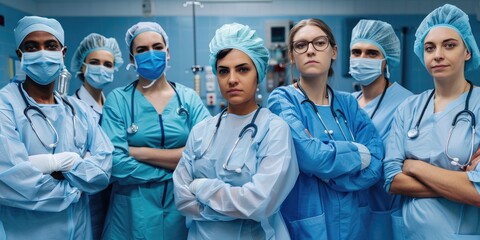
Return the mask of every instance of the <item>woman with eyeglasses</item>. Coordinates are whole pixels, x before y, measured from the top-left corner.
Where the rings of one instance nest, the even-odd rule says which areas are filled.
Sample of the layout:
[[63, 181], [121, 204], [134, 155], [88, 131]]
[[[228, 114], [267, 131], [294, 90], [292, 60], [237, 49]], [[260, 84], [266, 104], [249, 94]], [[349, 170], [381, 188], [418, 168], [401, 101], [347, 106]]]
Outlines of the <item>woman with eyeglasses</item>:
[[480, 239], [480, 168], [478, 155], [474, 154], [480, 143], [480, 132], [478, 126], [480, 111], [480, 89], [464, 77], [466, 72], [478, 69], [480, 65], [480, 52], [470, 25], [468, 15], [456, 6], [446, 4], [429, 13], [420, 24], [415, 35], [414, 51], [432, 77], [435, 88], [406, 99], [397, 109], [386, 147], [386, 156], [384, 161], [385, 189], [391, 193], [403, 195], [402, 216], [397, 220], [398, 239]]
[[184, 216], [175, 208], [173, 189], [172, 174], [180, 159], [189, 134], [193, 126], [210, 115], [197, 93], [181, 84], [168, 81], [166, 74], [168, 62], [170, 58], [169, 39], [163, 28], [156, 22], [139, 22], [130, 27], [126, 32], [125, 39], [131, 62], [139, 77], [129, 85], [115, 89], [107, 96], [103, 111], [102, 127], [109, 136], [114, 146], [112, 170], [112, 193], [102, 238], [118, 240], [125, 239], [172, 239], [177, 240], [186, 239], [187, 233]]
[[300, 171], [296, 184], [283, 204], [281, 210], [292, 239], [363, 239], [367, 219], [363, 218], [367, 210], [367, 203], [360, 201], [359, 191], [369, 188], [380, 179], [383, 154], [383, 145], [369, 117], [359, 106], [355, 98], [349, 94], [333, 91], [327, 84], [328, 79], [333, 75], [332, 64], [337, 57], [337, 46], [331, 29], [320, 19], [307, 19], [299, 22], [290, 30], [288, 51], [292, 67], [295, 65], [301, 75], [297, 83], [275, 89], [268, 99], [269, 108], [285, 120], [291, 129]]
[[269, 58], [269, 52], [264, 43], [250, 27], [237, 23], [225, 25], [218, 29], [210, 43], [210, 63], [217, 78], [221, 93], [228, 102], [228, 107], [216, 116], [205, 120], [195, 126], [191, 133], [181, 160], [173, 175], [175, 187], [175, 201], [178, 208], [187, 218], [189, 225], [189, 239], [239, 239], [290, 239], [280, 211], [280, 206], [294, 185], [298, 174], [298, 168], [289, 128], [284, 121], [267, 109], [257, 105], [255, 99], [256, 89], [265, 77]]

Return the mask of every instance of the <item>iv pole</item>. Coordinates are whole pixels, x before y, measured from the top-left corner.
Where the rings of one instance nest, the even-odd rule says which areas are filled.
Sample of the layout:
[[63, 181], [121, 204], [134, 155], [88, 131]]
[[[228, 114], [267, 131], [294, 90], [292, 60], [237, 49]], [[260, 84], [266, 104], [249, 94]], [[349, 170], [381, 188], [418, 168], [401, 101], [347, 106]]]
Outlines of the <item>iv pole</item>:
[[191, 68], [192, 71], [194, 75], [194, 88], [198, 95], [200, 95], [200, 76], [199, 72], [203, 71], [203, 67], [197, 64], [196, 42], [196, 20], [195, 7], [198, 6], [201, 8], [205, 7], [198, 1], [187, 1], [182, 5], [185, 7], [192, 5], [193, 28], [193, 48], [194, 60], [194, 64]]

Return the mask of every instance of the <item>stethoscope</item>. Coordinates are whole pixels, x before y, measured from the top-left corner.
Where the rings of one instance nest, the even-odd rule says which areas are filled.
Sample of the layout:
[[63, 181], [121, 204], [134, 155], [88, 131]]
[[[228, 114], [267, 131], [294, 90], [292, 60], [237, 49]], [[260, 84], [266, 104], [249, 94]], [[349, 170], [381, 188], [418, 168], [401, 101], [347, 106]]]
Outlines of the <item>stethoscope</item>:
[[[467, 81], [470, 85], [470, 87], [466, 98], [464, 110], [461, 111], [456, 114], [452, 122], [451, 126], [445, 147], [445, 153], [447, 157], [451, 160], [451, 164], [459, 167], [463, 169], [469, 164], [474, 151], [475, 133], [475, 128], [476, 124], [475, 115], [472, 111], [469, 110], [469, 103], [471, 95], [473, 89], [473, 85], [468, 79]], [[471, 119], [471, 129], [472, 135], [471, 146], [471, 150], [468, 159], [465, 164], [460, 164], [459, 158], [450, 156], [448, 151], [448, 147], [453, 131], [456, 126], [458, 119], [462, 114], [468, 114]], [[434, 89], [429, 96], [416, 123], [414, 127], [407, 132], [408, 139], [415, 139], [419, 134], [419, 126], [430, 101], [434, 95], [435, 89]]]
[[[308, 96], [304, 90], [301, 86], [300, 81], [298, 81], [297, 84], [298, 88], [305, 97], [305, 101], [304, 99], [301, 103], [302, 104], [305, 102], [309, 103], [312, 107], [314, 111], [324, 128], [324, 133], [328, 135], [332, 141], [333, 139], [334, 141], [333, 134], [333, 130], [329, 130], [326, 125], [319, 113], [319, 112], [314, 102], [310, 100]], [[326, 85], [327, 89], [331, 96], [331, 98], [330, 109], [333, 116], [337, 125], [341, 132], [345, 140], [348, 141], [348, 139], [339, 122], [337, 113], [334, 109], [334, 93], [330, 86]], [[348, 125], [348, 122], [344, 113], [339, 109], [337, 111], [341, 114], [344, 120], [345, 125], [347, 128], [353, 141], [355, 142], [355, 138], [353, 134]]]
[[[82, 100], [79, 94], [79, 90], [81, 89], [77, 89], [75, 92], [75, 95], [77, 99]], [[100, 115], [100, 117], [98, 121], [99, 125], [102, 121], [103, 115], [102, 113], [98, 114]], [[102, 104], [104, 101], [103, 96], [102, 98]], [[91, 106], [92, 109], [94, 109], [94, 106]]]
[[[27, 99], [22, 89], [21, 83], [18, 84], [18, 89], [26, 106], [23, 112], [26, 118], [30, 124], [35, 134], [43, 146], [47, 149], [52, 149], [52, 153], [55, 153], [55, 149], [57, 146], [59, 141], [59, 137], [58, 133], [55, 128], [51, 122], [43, 112], [41, 109], [36, 106], [31, 105]], [[54, 135], [54, 141], [50, 144], [45, 143], [41, 138], [35, 128], [33, 122], [28, 114], [30, 110], [34, 111], [43, 118]], [[82, 148], [82, 145], [77, 143], [76, 136], [76, 114], [75, 110], [69, 101], [64, 97], [60, 97], [65, 105], [69, 107], [72, 113], [73, 130], [74, 140], [75, 146], [80, 149]]]
[[[238, 144], [243, 137], [247, 132], [251, 132], [251, 138], [250, 142], [252, 142], [257, 133], [258, 129], [257, 125], [255, 123], [257, 117], [262, 107], [260, 105], [255, 112], [253, 117], [250, 123], [244, 126], [240, 132], [235, 142], [233, 147], [229, 153], [223, 165], [222, 166], [224, 170], [233, 171], [237, 173], [241, 173], [241, 169], [245, 164], [246, 160], [244, 157], [243, 163], [240, 167], [232, 169], [233, 168], [229, 168], [229, 162], [232, 155]], [[196, 159], [201, 159], [207, 152], [210, 148], [213, 142], [216, 138], [218, 130], [222, 120], [226, 115], [227, 107], [219, 114], [219, 117], [215, 126], [215, 130], [213, 135], [207, 147], [201, 155]]]
[[[124, 88], [126, 89], [130, 86], [134, 87], [133, 88], [131, 95], [131, 124], [127, 129], [127, 133], [130, 134], [135, 134], [138, 130], [139, 126], [135, 124], [134, 119], [134, 105], [135, 107], [134, 100], [134, 95], [138, 81], [138, 79], [131, 84]], [[188, 118], [189, 117], [189, 113], [187, 109], [184, 106], [182, 102], [175, 86], [173, 82], [167, 81], [168, 84], [172, 87], [175, 92], [175, 93], [179, 107], [177, 108], [176, 112], [178, 116], [184, 115]]]
[[[383, 100], [384, 97], [387, 91], [389, 83], [387, 78], [385, 78], [386, 82], [384, 89], [380, 97], [379, 101], [374, 109], [374, 110], [371, 115], [370, 118], [371, 119], [373, 119], [374, 116]], [[357, 102], [363, 94], [363, 92], [362, 92], [357, 96]]]

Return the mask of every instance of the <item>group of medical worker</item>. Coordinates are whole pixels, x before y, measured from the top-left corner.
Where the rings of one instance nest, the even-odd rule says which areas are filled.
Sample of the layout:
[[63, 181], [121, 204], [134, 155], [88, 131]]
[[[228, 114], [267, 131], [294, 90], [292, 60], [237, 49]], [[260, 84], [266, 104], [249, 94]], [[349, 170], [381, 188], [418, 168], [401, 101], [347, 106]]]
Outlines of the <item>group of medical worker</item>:
[[168, 35], [158, 23], [140, 22], [127, 29], [125, 39], [131, 67], [138, 73], [138, 78], [125, 87], [116, 88], [105, 97], [103, 88], [114, 80], [114, 73], [124, 62], [116, 39], [92, 33], [81, 42], [71, 60], [70, 70], [84, 84], [70, 97], [55, 92], [55, 81], [65, 68], [64, 59], [66, 51], [64, 32], [59, 22], [54, 19], [32, 16], [21, 18], [14, 31], [16, 51], [27, 78], [14, 80], [0, 90], [0, 239], [439, 239], [478, 239], [480, 235], [480, 174], [479, 131], [475, 129], [480, 113], [480, 90], [465, 78], [465, 72], [479, 68], [480, 54], [466, 14], [455, 6], [447, 4], [436, 9], [425, 18], [417, 29], [414, 51], [433, 79], [435, 88], [416, 95], [390, 80], [390, 71], [399, 65], [401, 52], [399, 40], [390, 24], [376, 20], [360, 20], [353, 30], [350, 45], [350, 74], [361, 86], [361, 91], [352, 94], [333, 90], [328, 83], [333, 74], [332, 66], [338, 55], [337, 43], [330, 27], [319, 19], [303, 19], [292, 28], [288, 40], [288, 53], [292, 71], [299, 74], [298, 82], [275, 89], [269, 97], [267, 108], [256, 104], [256, 89], [266, 76], [270, 52], [253, 28], [237, 23], [225, 24], [216, 31], [209, 45], [211, 65], [222, 95], [229, 105], [213, 118], [193, 90], [165, 78], [170, 56]]

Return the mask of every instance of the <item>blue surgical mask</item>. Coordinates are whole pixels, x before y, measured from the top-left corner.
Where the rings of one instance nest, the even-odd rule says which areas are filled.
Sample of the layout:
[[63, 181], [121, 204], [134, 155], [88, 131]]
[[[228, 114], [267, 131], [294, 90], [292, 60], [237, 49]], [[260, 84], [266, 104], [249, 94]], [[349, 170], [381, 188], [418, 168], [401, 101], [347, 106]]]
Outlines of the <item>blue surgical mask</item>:
[[84, 75], [85, 79], [93, 88], [98, 89], [102, 89], [107, 85], [112, 82], [113, 82], [114, 76], [114, 69], [109, 68], [100, 65], [84, 64], [86, 68]]
[[34, 52], [22, 52], [21, 65], [22, 70], [26, 72], [26, 75], [30, 77], [35, 83], [42, 85], [47, 85], [51, 83], [57, 79], [61, 71], [64, 67], [63, 54], [62, 50], [58, 51], [53, 51], [42, 50]]
[[137, 73], [144, 78], [148, 80], [152, 81], [156, 80], [161, 77], [165, 70], [166, 66], [166, 51], [151, 50], [146, 52], [141, 53], [134, 56]]
[[382, 63], [384, 59], [379, 59], [357, 58], [350, 58], [350, 68], [349, 73], [354, 79], [357, 82], [364, 86], [370, 85], [373, 82], [382, 74]]

